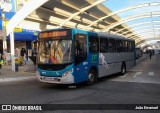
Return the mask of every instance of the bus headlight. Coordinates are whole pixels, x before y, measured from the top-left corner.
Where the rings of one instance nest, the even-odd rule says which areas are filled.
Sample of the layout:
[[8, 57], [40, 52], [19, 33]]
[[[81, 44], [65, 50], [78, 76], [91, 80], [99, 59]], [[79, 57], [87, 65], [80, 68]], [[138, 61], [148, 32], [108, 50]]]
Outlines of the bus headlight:
[[65, 72], [62, 76], [62, 77], [66, 77], [67, 75], [71, 75], [73, 72], [73, 68]]
[[69, 70], [64, 73], [63, 73], [61, 81], [61, 83], [66, 84], [70, 84], [74, 83], [74, 78], [72, 74], [73, 74], [73, 68]]

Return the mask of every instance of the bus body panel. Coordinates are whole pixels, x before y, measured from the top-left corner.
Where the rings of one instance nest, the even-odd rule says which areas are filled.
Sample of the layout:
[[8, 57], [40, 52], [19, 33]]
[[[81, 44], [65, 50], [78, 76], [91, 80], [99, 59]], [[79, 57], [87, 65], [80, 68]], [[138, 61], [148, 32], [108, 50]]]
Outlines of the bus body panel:
[[[71, 84], [75, 82], [74, 80], [73, 73], [73, 66], [74, 68], [73, 64], [70, 65], [66, 67], [66, 68], [62, 70], [52, 71], [44, 70], [37, 68], [37, 75], [39, 80], [43, 82], [53, 83], [62, 84]], [[70, 78], [69, 76], [64, 76], [65, 73], [69, 71], [70, 71], [72, 72], [68, 74], [70, 74]]]
[[[85, 60], [77, 65], [74, 65], [74, 69], [73, 76], [74, 74], [75, 83], [78, 83], [83, 82], [88, 80], [88, 74], [90, 70], [92, 67], [96, 67], [98, 70], [98, 61], [99, 57], [97, 52], [96, 54], [94, 53], [89, 53], [89, 47], [85, 48], [87, 49], [87, 56], [86, 60]], [[87, 34], [88, 32], [80, 30], [74, 29], [73, 32], [73, 34], [82, 34], [86, 35], [86, 45], [88, 45], [88, 34]]]
[[[74, 72], [73, 72], [75, 83], [79, 83], [80, 82], [85, 81], [89, 78], [86, 76], [88, 72], [88, 69], [86, 67], [88, 66], [87, 61], [87, 59], [82, 62], [76, 65], [75, 63], [74, 66]], [[74, 35], [77, 34], [81, 34], [86, 35], [86, 40], [87, 38], [87, 32], [81, 30], [75, 29], [73, 29], [73, 33]]]
[[74, 67], [74, 71], [73, 76], [74, 74], [75, 83], [78, 83], [83, 82], [88, 80], [88, 76], [89, 72], [92, 67], [96, 67], [98, 71], [98, 54], [89, 54], [87, 59], [81, 63], [77, 65]]
[[48, 77], [62, 77], [63, 74], [67, 71], [73, 68], [74, 67], [73, 64], [68, 66], [64, 69], [62, 70], [53, 71], [52, 69], [52, 71], [46, 70], [44, 70], [37, 68], [37, 72], [38, 71], [40, 75]]
[[126, 65], [126, 70], [127, 70], [134, 66], [134, 52], [129, 52], [125, 53], [124, 52], [120, 53], [99, 53], [102, 54], [105, 60], [105, 63], [102, 63], [102, 59], [100, 57], [99, 62], [99, 77], [101, 77], [109, 75], [116, 73], [121, 72], [121, 68], [123, 61]]

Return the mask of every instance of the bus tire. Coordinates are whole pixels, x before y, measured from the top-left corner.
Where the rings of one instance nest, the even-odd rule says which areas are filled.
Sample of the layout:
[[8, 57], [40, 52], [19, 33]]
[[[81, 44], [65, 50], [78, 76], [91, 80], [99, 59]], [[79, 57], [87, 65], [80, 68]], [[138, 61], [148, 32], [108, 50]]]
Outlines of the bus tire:
[[93, 69], [92, 68], [89, 72], [88, 77], [87, 85], [91, 85], [95, 83], [95, 81], [96, 83], [98, 79], [96, 71]]
[[121, 69], [121, 73], [119, 74], [124, 75], [126, 72], [126, 67], [125, 63], [122, 63]]

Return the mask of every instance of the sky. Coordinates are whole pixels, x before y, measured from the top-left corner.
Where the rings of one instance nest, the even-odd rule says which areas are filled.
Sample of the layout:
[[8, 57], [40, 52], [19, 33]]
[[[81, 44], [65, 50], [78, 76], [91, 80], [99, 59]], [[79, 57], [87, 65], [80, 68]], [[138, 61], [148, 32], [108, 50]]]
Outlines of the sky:
[[[158, 20], [160, 21], [160, 5], [158, 6], [154, 6], [139, 8], [123, 12], [119, 14], [116, 15], [120, 16], [123, 19], [131, 16], [135, 16], [141, 14], [152, 12], [157, 12], [158, 14], [154, 16], [141, 19], [139, 19], [131, 21], [126, 22], [126, 24], [130, 26], [131, 24], [131, 26], [137, 23], [146, 22], [156, 21]], [[137, 5], [147, 3], [159, 2], [160, 4], [160, 0], [106, 0], [103, 4], [107, 7], [112, 11], [114, 12], [128, 7]], [[156, 37], [159, 36], [160, 36], [160, 32], [157, 29], [159, 29], [160, 27], [160, 22], [159, 22], [157, 22], [152, 25], [153, 24], [148, 24], [148, 25], [146, 24], [133, 27], [133, 29], [138, 29], [135, 31], [140, 34], [142, 30], [143, 29], [139, 29], [137, 28], [142, 28], [144, 26], [150, 26], [148, 30], [150, 29], [153, 30], [153, 25], [155, 29], [156, 28], [156, 34], [155, 32]], [[143, 32], [141, 36], [143, 36], [145, 38], [153, 38], [153, 34], [149, 34], [149, 31], [148, 34], [144, 33]]]

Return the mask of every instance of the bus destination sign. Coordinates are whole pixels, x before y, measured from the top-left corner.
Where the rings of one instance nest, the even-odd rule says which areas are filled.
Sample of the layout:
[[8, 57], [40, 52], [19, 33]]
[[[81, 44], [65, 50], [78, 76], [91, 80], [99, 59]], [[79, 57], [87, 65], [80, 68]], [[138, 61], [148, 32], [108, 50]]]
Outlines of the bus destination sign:
[[61, 30], [57, 31], [52, 31], [42, 32], [39, 34], [39, 38], [46, 38], [59, 37], [65, 37], [70, 35], [70, 30]]

